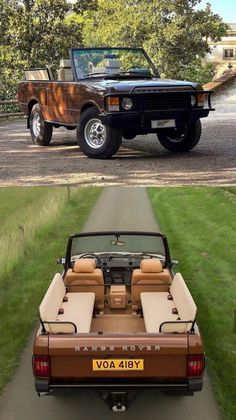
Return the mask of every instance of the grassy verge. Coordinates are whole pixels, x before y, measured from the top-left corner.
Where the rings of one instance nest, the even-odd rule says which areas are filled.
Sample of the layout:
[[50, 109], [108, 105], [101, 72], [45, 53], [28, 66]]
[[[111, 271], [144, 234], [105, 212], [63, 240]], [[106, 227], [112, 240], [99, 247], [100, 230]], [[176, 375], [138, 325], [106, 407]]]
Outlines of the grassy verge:
[[182, 273], [198, 306], [198, 322], [204, 340], [207, 358], [207, 365], [212, 381], [216, 396], [225, 419], [230, 420], [235, 420], [236, 406], [235, 390], [236, 386], [236, 334], [234, 322], [234, 311], [236, 311], [235, 253], [236, 245], [236, 221], [235, 216], [236, 188], [196, 188], [152, 188], [148, 190], [155, 213], [162, 231], [166, 233], [169, 240], [172, 258], [180, 259], [180, 264], [177, 270]]
[[0, 392], [9, 379], [19, 359], [20, 354], [25, 344], [29, 334], [35, 324], [38, 317], [38, 307], [44, 293], [55, 272], [61, 270], [61, 266], [56, 266], [57, 257], [64, 256], [68, 235], [73, 232], [80, 231], [88, 215], [100, 192], [100, 188], [93, 188], [83, 189], [71, 188], [69, 196], [67, 188], [30, 188], [18, 188], [0, 189], [0, 219], [1, 223], [0, 232], [0, 264], [1, 268], [0, 277], [1, 292], [0, 297], [0, 335], [1, 339], [0, 354]]
[[0, 279], [0, 285], [7, 274], [11, 273], [14, 268], [28, 251], [29, 245], [33, 240], [37, 231], [45, 224], [55, 219], [60, 213], [67, 198], [66, 189], [55, 189], [55, 191], [49, 188], [43, 188], [11, 188], [0, 191], [2, 198], [0, 201], [0, 262], [1, 266]]

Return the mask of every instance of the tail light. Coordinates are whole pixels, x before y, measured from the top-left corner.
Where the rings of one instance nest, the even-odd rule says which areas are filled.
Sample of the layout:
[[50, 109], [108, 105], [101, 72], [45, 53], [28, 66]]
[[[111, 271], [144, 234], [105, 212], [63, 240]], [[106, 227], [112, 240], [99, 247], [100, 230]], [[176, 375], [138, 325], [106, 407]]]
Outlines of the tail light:
[[205, 359], [203, 354], [199, 355], [189, 355], [187, 361], [187, 376], [190, 377], [195, 377], [202, 376], [205, 366]]
[[38, 377], [49, 377], [50, 369], [50, 361], [49, 356], [33, 356], [33, 371], [35, 376]]

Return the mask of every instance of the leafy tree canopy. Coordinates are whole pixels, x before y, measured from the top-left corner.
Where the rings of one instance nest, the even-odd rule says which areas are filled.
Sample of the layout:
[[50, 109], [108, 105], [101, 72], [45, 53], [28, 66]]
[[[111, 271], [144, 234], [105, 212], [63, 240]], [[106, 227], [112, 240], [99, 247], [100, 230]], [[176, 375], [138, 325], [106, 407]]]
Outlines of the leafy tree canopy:
[[2, 44], [9, 47], [9, 53], [12, 58], [14, 57], [19, 64], [25, 64], [29, 66], [39, 66], [47, 64], [53, 64], [63, 55], [68, 56], [68, 47], [75, 44], [80, 46], [81, 42], [81, 25], [76, 21], [67, 20], [68, 13], [70, 12], [72, 6], [65, 0], [25, 0], [20, 2], [16, 0], [3, 1], [2, 13], [1, 20], [5, 23], [1, 34], [2, 40]]
[[209, 66], [203, 69], [201, 59], [209, 49], [208, 38], [217, 41], [224, 35], [228, 26], [223, 23], [219, 15], [213, 13], [209, 3], [203, 11], [195, 8], [202, 0], [148, 0], [98, 0], [98, 8], [85, 23], [83, 34], [85, 45], [128, 46], [143, 46], [158, 66], [163, 76], [174, 78], [190, 78], [194, 75], [201, 80], [201, 68], [206, 78], [206, 68], [209, 73]]
[[17, 81], [22, 78], [22, 70], [25, 68], [49, 65], [53, 68], [58, 66], [60, 58], [68, 56], [68, 49], [72, 46], [81, 46], [82, 40], [82, 18], [75, 13], [83, 13], [88, 6], [92, 11], [96, 5], [95, 0], [79, 0], [74, 3], [70, 3], [65, 0], [0, 0], [0, 77], [2, 96], [9, 97], [15, 89]]

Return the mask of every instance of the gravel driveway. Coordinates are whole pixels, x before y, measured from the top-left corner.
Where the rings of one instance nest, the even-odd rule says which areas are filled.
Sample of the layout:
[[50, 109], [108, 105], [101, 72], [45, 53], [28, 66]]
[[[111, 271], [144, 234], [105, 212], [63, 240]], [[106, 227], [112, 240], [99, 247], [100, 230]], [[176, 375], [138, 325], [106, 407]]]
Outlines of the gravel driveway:
[[0, 122], [0, 185], [4, 186], [51, 185], [67, 184], [80, 186], [99, 185], [107, 186], [116, 185], [151, 185], [155, 186], [172, 185], [235, 185], [236, 181], [235, 169], [236, 141], [236, 88], [216, 98], [217, 111], [211, 113], [208, 118], [202, 119], [203, 131], [201, 140], [197, 147], [190, 153], [178, 154], [171, 154], [161, 147], [155, 135], [139, 136], [133, 140], [125, 141], [117, 154], [111, 160], [95, 160], [87, 158], [80, 152], [75, 140], [75, 133], [62, 128], [54, 130], [54, 137], [49, 147], [39, 147], [32, 144], [25, 120], [9, 120]]

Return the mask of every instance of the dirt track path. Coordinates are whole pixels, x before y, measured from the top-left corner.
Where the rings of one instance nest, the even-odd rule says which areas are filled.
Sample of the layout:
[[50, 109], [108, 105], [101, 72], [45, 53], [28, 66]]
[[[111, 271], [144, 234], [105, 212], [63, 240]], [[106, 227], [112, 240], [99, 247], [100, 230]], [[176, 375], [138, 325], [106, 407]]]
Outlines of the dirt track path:
[[[196, 393], [194, 397], [176, 397], [164, 396], [157, 390], [148, 389], [141, 391], [130, 407], [128, 411], [120, 414], [111, 412], [95, 391], [83, 390], [61, 390], [47, 396], [39, 398], [34, 390], [31, 368], [32, 336], [22, 356], [20, 364], [12, 380], [0, 400], [0, 420], [91, 420], [110, 420], [114, 419], [145, 420], [221, 420], [216, 403], [214, 399], [208, 375], [205, 376], [204, 388], [202, 392]], [[107, 188], [103, 192], [85, 224], [84, 230], [91, 231], [111, 229], [117, 229], [158, 230], [157, 225], [145, 189], [141, 188], [126, 189], [122, 188]]]

